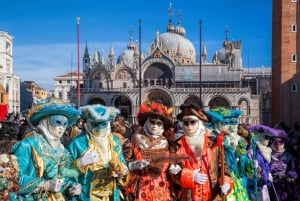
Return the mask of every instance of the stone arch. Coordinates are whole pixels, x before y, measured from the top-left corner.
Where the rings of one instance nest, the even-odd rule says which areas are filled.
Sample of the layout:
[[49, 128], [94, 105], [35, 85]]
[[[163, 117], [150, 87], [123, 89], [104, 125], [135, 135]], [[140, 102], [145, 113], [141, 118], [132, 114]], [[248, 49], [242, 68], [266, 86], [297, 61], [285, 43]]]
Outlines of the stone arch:
[[131, 100], [126, 96], [122, 95], [120, 96], [118, 96], [114, 98], [113, 103], [114, 106], [119, 109], [121, 114], [127, 119], [131, 117], [132, 117], [132, 104]]
[[125, 71], [125, 69], [121, 69], [117, 71], [114, 77], [115, 80], [131, 80], [132, 78], [132, 76], [129, 71], [128, 73], [128, 71], [127, 68]]
[[202, 101], [200, 101], [200, 98], [195, 95], [192, 95], [188, 97], [184, 100], [184, 104], [190, 103], [199, 104], [200, 103], [200, 107], [203, 107], [203, 105]]
[[210, 100], [208, 104], [209, 108], [209, 109], [213, 109], [219, 107], [231, 108], [229, 101], [225, 98], [221, 96], [218, 96], [214, 97]]
[[173, 101], [169, 94], [163, 90], [159, 89], [152, 89], [146, 92], [145, 92], [143, 100], [144, 101], [146, 100], [159, 102], [163, 104], [168, 107], [172, 106], [173, 105]]
[[143, 79], [169, 79], [173, 78], [173, 76], [172, 72], [169, 67], [162, 63], [157, 62], [152, 64], [146, 68], [143, 74]]
[[97, 97], [92, 97], [94, 98], [89, 99], [87, 103], [87, 105], [91, 105], [96, 104], [106, 105], [105, 101], [101, 98]]
[[248, 100], [244, 98], [240, 98], [238, 101], [238, 105], [240, 110], [242, 111], [242, 115], [245, 116], [245, 115], [249, 115], [249, 102]]

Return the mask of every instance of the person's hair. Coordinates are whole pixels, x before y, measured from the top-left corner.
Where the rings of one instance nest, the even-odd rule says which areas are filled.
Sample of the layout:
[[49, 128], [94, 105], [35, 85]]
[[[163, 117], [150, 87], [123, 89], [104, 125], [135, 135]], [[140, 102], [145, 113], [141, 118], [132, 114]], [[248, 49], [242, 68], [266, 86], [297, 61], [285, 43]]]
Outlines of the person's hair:
[[111, 131], [113, 132], [122, 134], [122, 135], [126, 133], [125, 118], [122, 116], [117, 116], [117, 118], [113, 121], [111, 123]]

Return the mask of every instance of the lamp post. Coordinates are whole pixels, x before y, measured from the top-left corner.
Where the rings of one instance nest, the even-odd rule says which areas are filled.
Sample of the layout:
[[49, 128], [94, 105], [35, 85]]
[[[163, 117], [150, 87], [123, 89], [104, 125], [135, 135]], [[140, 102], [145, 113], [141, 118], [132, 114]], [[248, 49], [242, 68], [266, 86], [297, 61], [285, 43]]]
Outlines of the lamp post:
[[199, 20], [199, 55], [200, 59], [199, 64], [199, 92], [200, 104], [202, 104], [202, 78], [201, 79], [202, 73], [202, 22], [203, 21]]
[[141, 68], [141, 53], [142, 55], [141, 50], [141, 19], [139, 19], [139, 104], [140, 106], [142, 102], [141, 98], [142, 100], [142, 95], [141, 91], [142, 85]]
[[79, 109], [80, 105], [80, 35], [79, 30], [80, 26], [79, 28], [80, 17], [76, 17], [77, 27], [77, 77], [78, 75], [77, 84], [77, 106]]

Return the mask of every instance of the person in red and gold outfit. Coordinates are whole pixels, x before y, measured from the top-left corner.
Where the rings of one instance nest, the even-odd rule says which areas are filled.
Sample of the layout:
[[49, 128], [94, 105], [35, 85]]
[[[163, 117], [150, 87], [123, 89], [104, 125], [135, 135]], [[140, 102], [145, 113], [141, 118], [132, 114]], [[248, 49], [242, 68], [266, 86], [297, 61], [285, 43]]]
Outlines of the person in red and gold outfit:
[[184, 104], [180, 106], [181, 113], [177, 114], [177, 119], [183, 123], [183, 127], [184, 135], [177, 141], [178, 147], [176, 154], [180, 156], [189, 156], [189, 158], [173, 164], [169, 168], [169, 172], [173, 182], [179, 185], [182, 188], [177, 192], [178, 200], [191, 201], [212, 201], [225, 200], [225, 196], [229, 194], [233, 186], [233, 181], [230, 177], [230, 172], [225, 162], [224, 155], [222, 152], [222, 143], [212, 145], [211, 142], [210, 137], [212, 137], [206, 128], [204, 124], [210, 121], [208, 117], [199, 105], [193, 103], [191, 104]]
[[132, 137], [133, 159], [128, 165], [130, 172], [130, 181], [126, 189], [126, 195], [128, 200], [141, 201], [170, 201], [174, 200], [171, 194], [171, 183], [168, 177], [168, 171], [170, 155], [168, 139], [163, 134], [172, 127], [173, 122], [171, 116], [173, 109], [167, 107], [160, 103], [154, 102], [146, 102], [139, 107], [137, 118], [139, 125], [139, 127]]

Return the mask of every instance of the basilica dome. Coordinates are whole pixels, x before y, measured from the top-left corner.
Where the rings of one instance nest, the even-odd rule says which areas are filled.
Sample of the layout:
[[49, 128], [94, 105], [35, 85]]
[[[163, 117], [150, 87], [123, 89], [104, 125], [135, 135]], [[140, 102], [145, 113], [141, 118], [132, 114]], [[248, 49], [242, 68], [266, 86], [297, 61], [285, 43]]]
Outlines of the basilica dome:
[[158, 31], [156, 34], [156, 38], [152, 43], [152, 50], [155, 51], [156, 47], [159, 47], [161, 51], [168, 55], [173, 59], [178, 62], [182, 64], [195, 64], [196, 62], [196, 53], [195, 48], [191, 41], [184, 36], [185, 34], [185, 29], [181, 26], [180, 25], [176, 27], [174, 31], [170, 31], [168, 28], [166, 33], [158, 34]]

